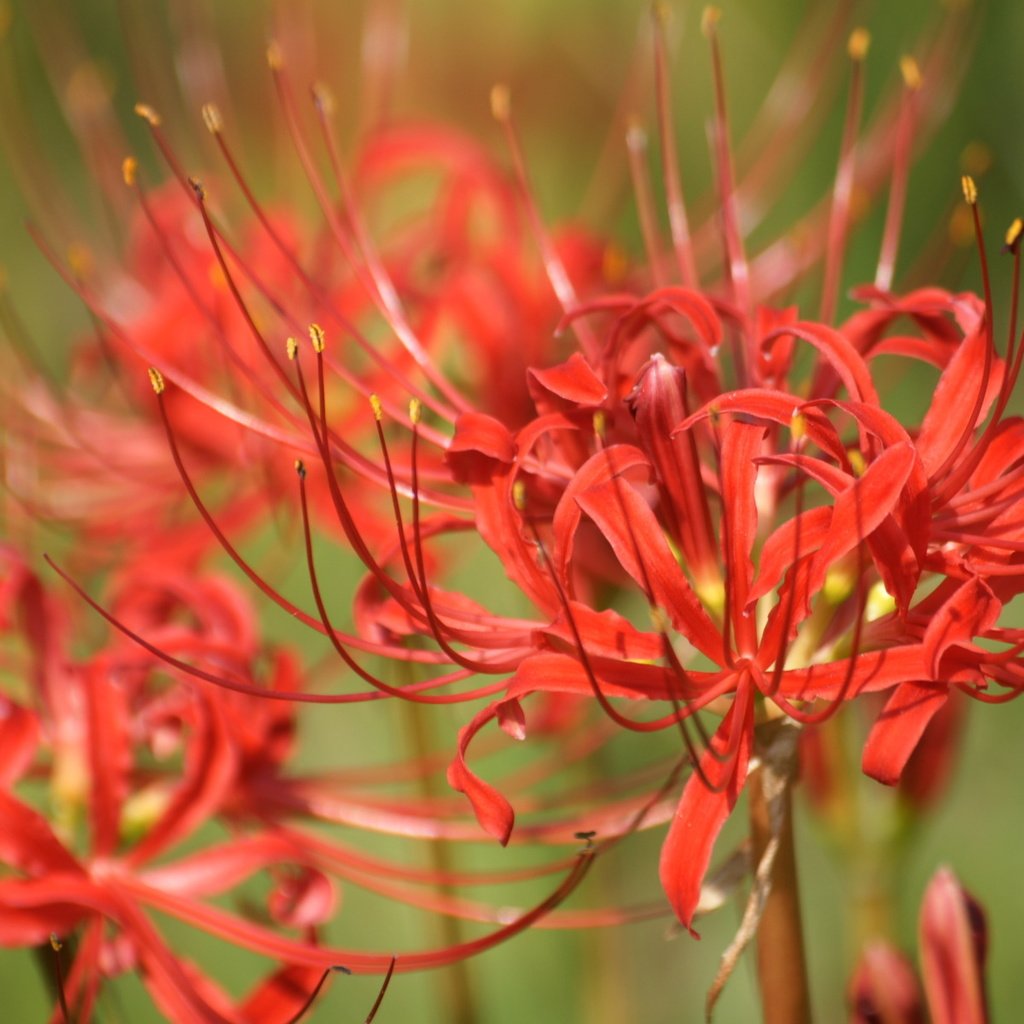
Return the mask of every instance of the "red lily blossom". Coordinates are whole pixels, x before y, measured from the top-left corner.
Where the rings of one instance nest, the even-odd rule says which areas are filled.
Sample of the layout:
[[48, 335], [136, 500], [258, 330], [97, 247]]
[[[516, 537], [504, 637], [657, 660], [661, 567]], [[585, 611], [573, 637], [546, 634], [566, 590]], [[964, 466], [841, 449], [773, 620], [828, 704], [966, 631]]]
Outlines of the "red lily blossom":
[[[197, 579], [152, 567], [123, 574], [107, 613], [129, 637], [149, 636], [152, 652], [119, 635], [85, 661], [68, 656], [71, 619], [13, 551], [5, 551], [0, 621], [8, 638], [21, 637], [24, 649], [10, 666], [27, 683], [20, 702], [4, 696], [0, 858], [8, 870], [0, 885], [0, 945], [39, 945], [54, 935], [77, 940], [63, 995], [82, 1019], [89, 1019], [105, 980], [129, 970], [138, 971], [157, 1006], [172, 1020], [240, 1021], [291, 1020], [330, 967], [381, 973], [444, 965], [481, 951], [550, 914], [585, 875], [591, 853], [516, 872], [444, 872], [409, 867], [309, 827], [315, 822], [338, 822], [380, 832], [470, 835], [444, 807], [374, 795], [422, 771], [414, 762], [326, 780], [291, 771], [297, 699], [322, 700], [320, 694], [300, 692], [295, 659], [283, 652], [261, 651], [250, 607], [232, 585], [215, 578]], [[395, 900], [491, 925], [490, 932], [457, 944], [395, 955], [324, 945], [319, 934], [335, 913], [338, 890], [352, 884]], [[280, 963], [248, 997], [235, 1004], [204, 969], [188, 960], [156, 929], [153, 910]], [[455, 896], [453, 886], [508, 885], [555, 873], [561, 878], [549, 896], [522, 911]], [[255, 914], [230, 912], [214, 902], [256, 878], [269, 883], [266, 909]], [[51, 809], [48, 819], [16, 792], [31, 780], [48, 784]], [[196, 688], [192, 676], [203, 673], [223, 686]], [[228, 828], [226, 839], [206, 834], [212, 822]], [[257, 679], [256, 662], [266, 663], [267, 682]], [[203, 841], [198, 851], [183, 852], [189, 839]]]
[[[527, 732], [522, 700], [532, 695], [594, 697], [610, 720], [634, 732], [680, 727], [693, 767], [663, 849], [661, 879], [680, 920], [690, 926], [715, 838], [743, 787], [759, 722], [781, 716], [810, 726], [863, 692], [892, 692], [864, 755], [868, 772], [894, 782], [951, 684], [977, 693], [993, 679], [1015, 691], [1013, 655], [989, 655], [975, 642], [986, 637], [1014, 645], [1017, 636], [996, 625], [1013, 575], [996, 587], [971, 568], [979, 556], [968, 512], [945, 513], [968, 486], [997, 494], [1014, 455], [985, 459], [1012, 423], [1002, 419], [1020, 360], [995, 355], [990, 302], [928, 288], [901, 298], [888, 292], [900, 218], [887, 221], [876, 286], [859, 294], [870, 307], [839, 326], [800, 319], [796, 311], [765, 304], [774, 289], [752, 272], [736, 222], [736, 196], [721, 75], [717, 74], [715, 149], [727, 271], [725, 283], [704, 293], [693, 287], [691, 243], [677, 223], [673, 243], [684, 284], [659, 283], [656, 239], [648, 237], [654, 290], [586, 298], [535, 212], [506, 94], [496, 90], [493, 107], [507, 134], [545, 266], [580, 351], [530, 370], [528, 383], [535, 416], [516, 430], [486, 407], [476, 409], [446, 381], [398, 298], [401, 289], [370, 239], [335, 159], [326, 102], [317, 105], [340, 195], [344, 224], [328, 208], [324, 181], [306, 155], [281, 54], [274, 49], [270, 60], [283, 109], [335, 242], [364, 265], [357, 279], [398, 340], [402, 366], [420, 372], [438, 396], [413, 386], [406, 443], [392, 451], [383, 425], [398, 421], [385, 388], [372, 401], [382, 465], [369, 464], [330, 423], [324, 333], [312, 328], [315, 375], [296, 345], [287, 347], [295, 372], [286, 379], [312, 437], [287, 443], [321, 458], [327, 508], [370, 572], [355, 601], [359, 638], [339, 634], [320, 592], [309, 534], [305, 465], [300, 466], [307, 560], [318, 615], [300, 613], [377, 692], [404, 697], [479, 673], [512, 678], [495, 688], [466, 688], [444, 700], [501, 694], [463, 729], [448, 780], [467, 795], [484, 828], [506, 843], [514, 826], [511, 805], [465, 765], [469, 741], [492, 719], [518, 739]], [[428, 580], [428, 539], [466, 531], [469, 504], [475, 529], [539, 613], [525, 622], [497, 615]], [[883, 408], [871, 360], [894, 353], [939, 367], [941, 406], [911, 430]], [[413, 689], [395, 687], [367, 672], [349, 650], [396, 652], [407, 636], [427, 636], [437, 647], [415, 659], [455, 669]], [[365, 531], [337, 465], [388, 485], [399, 533], [389, 548]], [[907, 60], [902, 106], [885, 141], [896, 150], [889, 209], [900, 210], [923, 73]], [[180, 454], [173, 394], [158, 373], [153, 378], [177, 464], [194, 499], [228, 552], [280, 604], [293, 607], [250, 569], [202, 503]], [[654, 629], [643, 629], [591, 603], [596, 578], [634, 587], [651, 611]], [[834, 281], [849, 217], [846, 193], [836, 191], [825, 275]], [[662, 703], [667, 709], [656, 719], [636, 719], [618, 709], [621, 699]], [[851, 111], [857, 112], [865, 44], [853, 41]], [[214, 252], [221, 252], [203, 188], [194, 191]], [[870, 594], [891, 595], [892, 610], [867, 621]], [[201, 394], [191, 377], [170, 366], [166, 376], [196, 398]], [[702, 711], [722, 716], [701, 754]], [[892, 323], [910, 317], [921, 335], [893, 335]], [[853, 172], [850, 144], [840, 154], [840, 176]], [[926, 598], [915, 597], [925, 575], [940, 577]], [[715, 67], [720, 68], [714, 24], [707, 22]], [[232, 288], [244, 321], [253, 322], [238, 290]], [[472, 498], [444, 483], [445, 468]], [[924, 75], [945, 58], [939, 45]], [[401, 495], [411, 496], [411, 514], [401, 511]]]
[[[531, 924], [617, 923], [653, 913], [649, 906], [591, 912], [553, 912], [581, 879], [593, 853], [634, 831], [667, 822], [659, 879], [671, 909], [691, 932], [697, 915], [715, 902], [707, 882], [716, 841], [754, 771], [780, 778], [787, 793], [795, 765], [772, 762], [765, 736], [780, 724], [810, 731], [862, 696], [886, 701], [865, 744], [863, 770], [883, 783], [897, 784], [954, 695], [1009, 700], [1020, 693], [1024, 634], [1003, 624], [1003, 608], [1020, 592], [1020, 418], [1007, 415], [1024, 348], [1014, 300], [1007, 345], [998, 347], [977, 195], [969, 178], [963, 188], [976, 227], [985, 296], [893, 288], [912, 149], [932, 110], [957, 40], [954, 16], [919, 62], [902, 62], [903, 84], [861, 133], [866, 34], [851, 38], [849, 105], [833, 193], [806, 216], [812, 242], [799, 253], [786, 238], [755, 248], [749, 243], [750, 208], [764, 207], [777, 189], [776, 156], [746, 162], [733, 155], [715, 13], [704, 17], [716, 83], [711, 127], [716, 192], [713, 217], [690, 211], [674, 149], [664, 26], [658, 20], [653, 50], [669, 241], [663, 240], [646, 167], [646, 139], [636, 124], [626, 139], [646, 262], [624, 266], [607, 239], [574, 227], [549, 230], [538, 212], [507, 89], [491, 95], [511, 153], [511, 179], [465, 139], [440, 129], [412, 126], [377, 130], [361, 143], [351, 171], [341, 158], [330, 95], [314, 86], [315, 141], [305, 130], [284, 48], [268, 52], [273, 91], [323, 225], [310, 232], [265, 209], [231, 147], [224, 119], [214, 105], [203, 109], [229, 183], [189, 177], [157, 114], [138, 108], [175, 180], [150, 190], [131, 157], [123, 175], [138, 206], [132, 280], [145, 299], [125, 313], [108, 281], [65, 272], [123, 361], [148, 364], [155, 399], [141, 435], [139, 465], [152, 457], [152, 435], [165, 435], [175, 475], [210, 536], [269, 599], [321, 636], [362, 689], [335, 693], [300, 687], [284, 657], [271, 685], [253, 680], [254, 644], [231, 588], [182, 582], [171, 566], [152, 588], [136, 580], [129, 601], [86, 599], [136, 647], [118, 666], [144, 686], [158, 668], [182, 685], [138, 723], [102, 657], [61, 698], [87, 707], [53, 732], [91, 767], [88, 854], [73, 852], [41, 815], [9, 796], [9, 858], [22, 874], [0, 898], [21, 915], [12, 937], [116, 922], [156, 999], [180, 1019], [201, 1012], [234, 1018], [199, 972], [184, 968], [149, 925], [154, 908], [274, 958], [311, 983], [326, 965], [391, 969], [385, 956], [319, 946], [334, 878], [414, 904], [500, 926], [483, 938], [407, 956], [400, 970], [460, 960]], [[454, 896], [450, 885], [480, 878], [417, 871], [323, 840], [310, 822], [347, 823], [404, 836], [467, 840], [479, 831], [451, 795], [418, 794], [414, 801], [329, 772], [303, 777], [285, 766], [297, 703], [365, 703], [393, 697], [421, 706], [471, 702], [446, 773], [480, 827], [500, 842], [588, 843], [584, 855], [497, 879], [564, 874], [549, 898], [511, 921], [494, 906]], [[303, 602], [251, 563], [235, 537], [295, 465], [287, 505], [298, 512], [309, 597]], [[125, 793], [134, 781], [126, 736], [135, 727], [185, 751], [183, 776], [141, 839], [124, 853], [117, 844]], [[680, 738], [675, 755], [598, 788], [536, 784], [612, 743], [612, 736], [667, 732]], [[860, 308], [846, 319], [837, 316], [854, 185], [875, 196], [889, 185], [875, 282], [853, 293]], [[209, 892], [230, 889], [243, 875], [291, 868], [269, 913], [299, 927], [299, 939], [212, 907]], [[494, 722], [508, 739], [548, 735], [565, 747], [499, 779], [469, 767], [469, 747]], [[938, 373], [933, 403], [920, 423], [906, 423], [887, 408], [881, 357]], [[354, 588], [351, 628], [334, 604], [313, 524], [327, 523], [366, 569]], [[442, 186], [390, 236], [372, 221], [390, 186], [425, 169], [440, 172]], [[446, 570], [488, 548], [514, 590], [516, 613], [488, 592], [464, 593]], [[208, 819], [239, 830], [231, 842], [171, 865], [151, 865]], [[262, 486], [242, 497], [220, 493], [220, 473], [238, 460], [255, 467]], [[768, 890], [783, 825], [755, 852], [754, 908]], [[820, 265], [821, 299], [816, 319], [781, 298]], [[73, 999], [95, 999], [88, 959], [71, 988]], [[249, 213], [240, 231], [222, 208], [233, 189]], [[433, 769], [418, 760], [382, 771], [387, 782]], [[19, 742], [29, 750], [40, 726], [12, 715]], [[200, 640], [170, 612], [179, 603], [203, 624]], [[804, 70], [809, 85], [825, 85], [827, 61]], [[1019, 277], [1019, 224], [1006, 239]], [[95, 461], [74, 449], [61, 469]], [[67, 417], [73, 450], [80, 417]]]

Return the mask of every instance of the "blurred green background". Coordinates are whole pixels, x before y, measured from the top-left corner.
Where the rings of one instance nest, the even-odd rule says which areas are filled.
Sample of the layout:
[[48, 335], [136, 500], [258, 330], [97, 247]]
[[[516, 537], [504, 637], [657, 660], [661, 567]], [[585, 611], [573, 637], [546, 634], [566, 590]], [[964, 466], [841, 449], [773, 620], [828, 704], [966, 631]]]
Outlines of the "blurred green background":
[[[159, 166], [131, 107], [139, 97], [160, 105], [172, 137], [195, 167], [213, 162], [197, 109], [166, 90], [191, 25], [203, 23], [218, 41], [237, 105], [243, 155], [279, 197], [290, 181], [277, 144], [264, 137], [269, 90], [263, 51], [273, 23], [300, 36], [308, 18], [320, 31], [307, 40], [320, 75], [332, 83], [348, 138], [357, 131], [358, 117], [345, 111], [368, 99], [358, 91], [361, 36], [371, 3], [267, 4], [236, 0], [204, 5], [99, 0], [75, 5], [19, 0], [6, 7], [0, 97], [6, 158], [0, 162], [0, 253], [14, 302], [55, 369], [88, 324], [79, 304], [43, 260], [23, 229], [26, 215], [102, 247], [114, 236], [52, 93], [46, 62], [61, 51], [56, 26], [69, 17], [100, 71], [119, 119], [147, 169]], [[392, 97], [396, 115], [438, 118], [460, 125], [505, 159], [499, 134], [488, 113], [488, 91], [495, 80], [509, 81], [540, 206], [549, 221], [577, 215], [631, 72], [639, 38], [647, 29], [647, 5], [637, 0], [499, 0], [483, 5], [450, 0], [411, 0], [390, 5], [408, 19], [407, 49]], [[472, 961], [465, 969], [479, 1022], [700, 1022], [704, 996], [738, 921], [740, 909], [730, 906], [703, 923], [701, 942], [670, 934], [667, 918], [600, 934], [534, 930]], [[1022, 708], [973, 706], [961, 763], [945, 800], [918, 832], [899, 869], [895, 931], [905, 950], [913, 951], [919, 901], [928, 878], [939, 864], [949, 864], [988, 909], [991, 931], [990, 990], [994, 1020], [1013, 1020], [1024, 999], [1024, 976], [1019, 967], [1024, 902], [1019, 849], [1024, 833]], [[979, 183], [993, 241], [1022, 207], [1024, 140], [1013, 128], [1024, 111], [1023, 4], [994, 0], [977, 6], [951, 74], [964, 77], [911, 176], [902, 264], [945, 235], [945, 222], [959, 192], [960, 153], [968, 143], [981, 142], [991, 151], [991, 167]], [[843, 909], [851, 899], [850, 884], [811, 815], [800, 805], [798, 823], [812, 987], [819, 1021], [841, 1020], [852, 952], [844, 937]], [[735, 137], [742, 136], [804, 21], [826, 5], [788, 0], [724, 0], [721, 33]], [[699, 30], [700, 6], [673, 3], [677, 52], [673, 73], [682, 168], [691, 195], [705, 196], [711, 183], [704, 124], [712, 103], [709, 63]], [[906, 0], [899, 4], [851, 4], [850, 25], [867, 24], [874, 39], [868, 66], [868, 109], [898, 78], [897, 63], [945, 13], [946, 4]], [[808, 157], [800, 160], [764, 231], [777, 231], [828, 188], [838, 147], [843, 88]], [[433, 927], [346, 893], [339, 934], [371, 949], [436, 943]], [[387, 743], [407, 728], [395, 710], [385, 722], [350, 724], [328, 707], [309, 722], [306, 743], [317, 758], [345, 748], [349, 763], [360, 763], [367, 736], [374, 760], [387, 760]], [[450, 1021], [451, 978], [441, 974], [397, 977], [378, 1021]], [[659, 829], [629, 842], [594, 883], [605, 901], [627, 891], [656, 897]], [[2, 951], [0, 965], [5, 1021], [43, 1021], [51, 1008], [29, 952]], [[376, 978], [334, 978], [310, 1021], [361, 1021], [377, 990]], [[256, 972], [253, 962], [204, 937], [180, 933], [191, 958], [213, 964], [231, 991], [243, 991]], [[114, 1022], [158, 1019], [137, 982], [121, 981], [97, 1019]], [[716, 1020], [756, 1020], [753, 970], [744, 962], [722, 996]], [[871, 280], [881, 221], [876, 209], [852, 244], [846, 283]], [[613, 220], [598, 225], [636, 251], [639, 231], [620, 187], [606, 204], [595, 200], [588, 209]], [[978, 287], [975, 262], [955, 259], [945, 285]], [[1005, 263], [996, 261], [996, 293], [1005, 309], [1008, 289]], [[650, 112], [650, 76], [639, 75], [640, 110]], [[469, 859], [501, 858], [484, 843]], [[34, 160], [50, 169], [46, 179], [33, 174]], [[920, 396], [908, 394], [893, 398], [920, 407]], [[64, 208], [76, 211], [77, 225], [62, 221]], [[466, 708], [451, 716], [451, 740]]]

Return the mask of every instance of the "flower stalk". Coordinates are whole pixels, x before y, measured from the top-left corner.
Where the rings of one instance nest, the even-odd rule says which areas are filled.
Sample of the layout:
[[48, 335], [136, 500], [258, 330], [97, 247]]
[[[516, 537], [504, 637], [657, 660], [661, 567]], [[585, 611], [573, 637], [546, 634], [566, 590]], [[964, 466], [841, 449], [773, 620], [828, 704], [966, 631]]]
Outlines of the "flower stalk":
[[800, 908], [799, 882], [794, 841], [792, 791], [796, 775], [798, 730], [788, 722], [774, 721], [758, 726], [755, 748], [761, 759], [761, 766], [752, 773], [748, 783], [752, 855], [759, 868], [769, 861], [771, 865], [760, 921], [757, 928], [757, 973], [765, 1024], [809, 1024], [811, 1018], [807, 968]]

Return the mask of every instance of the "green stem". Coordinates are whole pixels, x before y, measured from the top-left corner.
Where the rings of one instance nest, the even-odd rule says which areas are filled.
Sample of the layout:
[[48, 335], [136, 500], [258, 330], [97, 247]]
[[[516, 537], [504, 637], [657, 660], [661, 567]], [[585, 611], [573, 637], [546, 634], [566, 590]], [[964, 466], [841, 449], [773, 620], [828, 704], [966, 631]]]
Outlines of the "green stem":
[[[440, 1004], [446, 1008], [447, 1020], [454, 1024], [475, 1024], [478, 1018], [468, 965], [464, 959], [453, 963], [437, 975], [441, 995]], [[402, 703], [401, 707], [415, 756], [418, 761], [426, 761], [431, 757], [430, 723], [425, 708], [420, 705]], [[428, 844], [431, 869], [440, 874], [450, 874], [453, 868], [450, 844], [441, 838]], [[460, 944], [464, 937], [459, 919], [443, 913], [437, 919], [442, 945], [453, 946]], [[436, 776], [425, 772], [420, 775], [419, 782], [423, 796], [428, 800], [436, 796], [438, 789]], [[440, 886], [444, 895], [452, 895], [451, 886]]]

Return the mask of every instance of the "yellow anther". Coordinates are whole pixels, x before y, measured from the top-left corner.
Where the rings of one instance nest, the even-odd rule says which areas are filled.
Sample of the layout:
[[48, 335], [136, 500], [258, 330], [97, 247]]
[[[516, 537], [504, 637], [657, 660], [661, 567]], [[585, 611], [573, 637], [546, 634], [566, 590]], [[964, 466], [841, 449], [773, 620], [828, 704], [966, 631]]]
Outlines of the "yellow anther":
[[63, 945], [56, 933], [51, 933], [49, 937], [49, 942], [51, 947], [54, 952], [59, 952], [63, 947]]
[[148, 373], [149, 379], [154, 392], [158, 396], [163, 394], [165, 389], [165, 382], [162, 373], [154, 367], [148, 367]]
[[1007, 230], [1005, 237], [1005, 244], [1008, 249], [1014, 249], [1019, 241], [1024, 230], [1024, 221], [1019, 217], [1015, 219]]
[[223, 128], [223, 121], [218, 107], [212, 103], [207, 103], [202, 106], [201, 112], [203, 120], [206, 127], [210, 133], [215, 135], [221, 132]]
[[306, 468], [304, 462], [300, 459], [296, 459], [294, 462], [294, 468], [298, 476], [304, 479], [306, 475]]
[[701, 30], [705, 37], [709, 37], [713, 35], [721, 18], [721, 9], [713, 5], [707, 5], [703, 11], [701, 21]]
[[419, 398], [412, 398], [409, 403], [409, 415], [411, 423], [415, 426], [420, 423], [422, 415], [422, 404]]
[[266, 50], [266, 57], [268, 65], [274, 71], [280, 70], [283, 66], [284, 61], [283, 52], [279, 44], [275, 41], [271, 41]]
[[592, 419], [593, 430], [596, 437], [603, 441], [606, 433], [607, 419], [605, 411], [599, 409], [594, 412]]
[[499, 83], [492, 86], [490, 93], [490, 104], [492, 116], [499, 122], [507, 121], [510, 116], [510, 108], [511, 100], [509, 87], [505, 84]]
[[972, 206], [976, 205], [978, 198], [978, 191], [974, 179], [969, 175], [964, 175], [961, 179], [962, 188], [965, 201]]
[[381, 401], [378, 395], [372, 393], [369, 397], [371, 407], [374, 417], [377, 422], [381, 421], [383, 417], [383, 410]]
[[136, 181], [138, 164], [136, 159], [131, 156], [126, 156], [122, 162], [122, 175], [125, 185], [129, 187], [133, 187]]
[[148, 123], [152, 127], [160, 126], [161, 118], [154, 108], [145, 103], [140, 102], [135, 104], [134, 109], [134, 113]]
[[314, 102], [325, 116], [331, 116], [334, 112], [336, 104], [333, 94], [329, 88], [325, 83], [319, 82], [314, 84], [312, 91]]
[[912, 91], [916, 91], [920, 89], [922, 82], [921, 72], [917, 62], [912, 56], [906, 55], [900, 58], [900, 70], [905, 86]]
[[806, 436], [807, 430], [807, 421], [805, 416], [799, 411], [795, 411], [791, 417], [790, 426], [791, 434], [794, 441], [800, 441]]
[[514, 481], [512, 488], [512, 499], [515, 509], [520, 512], [525, 511], [526, 501], [526, 487], [525, 483], [521, 478]]
[[286, 340], [286, 351], [289, 361], [293, 361], [296, 359], [298, 352], [298, 343], [294, 337], [289, 336]]
[[308, 329], [310, 338], [315, 352], [319, 354], [324, 352], [325, 347], [325, 334], [323, 329], [318, 323], [311, 323]]
[[653, 629], [657, 632], [663, 634], [669, 633], [671, 626], [671, 622], [669, 617], [665, 610], [659, 606], [652, 606], [649, 610], [650, 618]]
[[856, 476], [863, 476], [867, 468], [867, 463], [859, 449], [854, 448], [847, 451], [848, 460]]
[[92, 273], [94, 266], [93, 252], [85, 245], [79, 242], [74, 242], [67, 249], [67, 259], [71, 269], [77, 278], [88, 278]]
[[871, 38], [870, 34], [864, 27], [858, 27], [851, 32], [848, 41], [848, 54], [851, 59], [858, 62], [863, 61], [866, 57], [870, 48]]
[[602, 255], [602, 272], [605, 282], [610, 285], [622, 284], [626, 276], [629, 268], [628, 258], [623, 248], [613, 243], [609, 243], [604, 248]]

